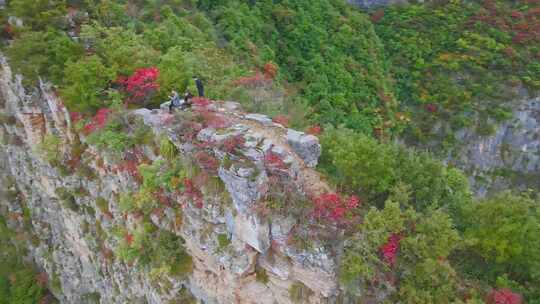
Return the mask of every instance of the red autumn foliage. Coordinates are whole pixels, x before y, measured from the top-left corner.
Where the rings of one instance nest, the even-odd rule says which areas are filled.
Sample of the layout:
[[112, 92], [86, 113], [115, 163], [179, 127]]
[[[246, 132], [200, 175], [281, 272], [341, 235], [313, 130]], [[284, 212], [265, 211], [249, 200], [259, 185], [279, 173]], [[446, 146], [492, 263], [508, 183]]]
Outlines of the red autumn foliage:
[[425, 107], [426, 110], [431, 113], [436, 113], [438, 110], [437, 105], [433, 104], [429, 103], [431, 104], [426, 104]]
[[307, 134], [309, 134], [317, 136], [321, 134], [322, 133], [322, 129], [319, 125], [316, 125], [309, 127], [306, 131]]
[[283, 115], [277, 115], [271, 120], [275, 123], [277, 123], [283, 125], [284, 127], [288, 127], [289, 125], [289, 118]]
[[274, 64], [270, 62], [269, 62], [264, 65], [263, 70], [264, 76], [269, 79], [274, 79], [276, 76], [278, 72], [278, 67]]
[[191, 199], [195, 206], [197, 208], [201, 209], [203, 206], [203, 196], [201, 191], [195, 187], [195, 186], [192, 180], [188, 178], [185, 178], [183, 184], [184, 184], [184, 188], [183, 195], [187, 197], [189, 199]]
[[135, 71], [132, 75], [126, 78], [124, 77], [119, 77], [116, 82], [124, 86], [125, 90], [130, 96], [129, 102], [142, 102], [146, 101], [149, 97], [159, 89], [159, 84], [156, 82], [159, 76], [159, 69], [155, 67], [151, 67], [149, 68], [140, 68]]
[[97, 130], [101, 129], [106, 125], [107, 119], [109, 115], [111, 112], [111, 110], [107, 108], [100, 108], [96, 113], [89, 123], [86, 124], [83, 129], [83, 133], [87, 135], [92, 133]]
[[126, 172], [134, 178], [138, 183], [142, 183], [142, 177], [139, 172], [138, 167], [142, 162], [148, 162], [142, 150], [136, 148], [127, 151], [124, 153], [124, 157], [123, 161], [118, 164], [115, 169], [118, 171]]
[[134, 236], [131, 234], [127, 232], [124, 234], [124, 238], [127, 243], [127, 244], [131, 246], [134, 240]]
[[38, 274], [37, 273], [36, 278], [35, 278], [38, 285], [39, 286], [43, 288], [47, 286], [48, 282], [48, 277], [47, 273], [43, 272], [42, 272]]
[[360, 203], [360, 199], [356, 196], [351, 196], [347, 199], [345, 199], [340, 195], [336, 193], [326, 193], [320, 195], [313, 200], [314, 208], [313, 215], [315, 219], [329, 220], [333, 222], [339, 223], [343, 221], [347, 217], [352, 215], [352, 211], [358, 207]]
[[200, 151], [195, 154], [195, 158], [200, 167], [204, 169], [204, 170], [215, 171], [219, 166], [219, 161], [213, 156], [208, 153], [203, 151]]
[[239, 135], [232, 136], [224, 140], [222, 144], [222, 149], [227, 152], [229, 153], [233, 153], [237, 148], [239, 148], [243, 147], [245, 143], [245, 139], [242, 135], [238, 134]]
[[279, 157], [279, 155], [271, 151], [270, 151], [265, 154], [264, 160], [265, 166], [265, 167], [270, 170], [283, 170], [287, 169], [287, 167], [283, 160]]
[[203, 120], [204, 127], [207, 127], [217, 129], [221, 129], [226, 128], [231, 126], [231, 123], [228, 118], [220, 114], [204, 109], [205, 110], [200, 110], [198, 111]]
[[389, 265], [391, 267], [395, 264], [400, 242], [402, 238], [402, 235], [394, 233], [389, 238], [386, 244], [383, 245], [380, 249], [382, 255], [383, 261]]
[[206, 107], [212, 103], [211, 100], [208, 99], [203, 97], [193, 97], [191, 100], [193, 105], [201, 107]]
[[521, 304], [523, 301], [522, 297], [520, 294], [512, 292], [511, 290], [507, 288], [502, 288], [504, 289], [492, 290], [488, 295], [486, 301], [487, 304]]
[[378, 23], [384, 16], [384, 9], [377, 9], [370, 17], [371, 21], [374, 23]]
[[70, 118], [71, 122], [75, 124], [82, 119], [83, 119], [83, 115], [81, 113], [77, 112], [70, 112]]
[[163, 188], [160, 188], [160, 189], [154, 192], [153, 195], [157, 202], [158, 202], [162, 205], [172, 207], [172, 203], [170, 197], [166, 195], [166, 194]]

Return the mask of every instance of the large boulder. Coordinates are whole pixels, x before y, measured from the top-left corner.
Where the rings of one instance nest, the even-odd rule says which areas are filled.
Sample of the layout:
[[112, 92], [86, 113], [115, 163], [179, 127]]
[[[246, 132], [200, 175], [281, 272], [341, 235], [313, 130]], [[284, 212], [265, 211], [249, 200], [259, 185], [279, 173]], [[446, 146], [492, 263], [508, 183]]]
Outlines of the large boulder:
[[289, 144], [296, 153], [303, 159], [306, 166], [311, 167], [315, 167], [321, 154], [321, 146], [317, 137], [316, 136], [307, 134], [303, 132], [295, 131], [297, 130], [288, 129], [287, 136], [287, 140]]

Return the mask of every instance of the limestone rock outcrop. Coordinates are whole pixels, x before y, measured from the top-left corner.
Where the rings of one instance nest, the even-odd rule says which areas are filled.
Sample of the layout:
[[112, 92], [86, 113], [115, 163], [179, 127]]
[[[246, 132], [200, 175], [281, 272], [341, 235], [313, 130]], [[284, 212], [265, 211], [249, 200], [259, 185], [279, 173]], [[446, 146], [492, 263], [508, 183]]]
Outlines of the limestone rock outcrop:
[[[166, 202], [148, 213], [148, 220], [158, 229], [182, 238], [185, 251], [191, 256], [192, 266], [188, 274], [178, 275], [150, 268], [138, 262], [128, 263], [118, 257], [117, 249], [122, 242], [133, 243], [133, 236], [128, 233], [118, 237], [118, 231], [128, 231], [140, 225], [142, 214], [135, 212], [126, 212], [120, 203], [123, 194], [139, 191], [142, 183], [128, 166], [132, 160], [149, 164], [164, 160], [157, 147], [142, 143], [118, 157], [91, 145], [80, 151], [73, 147], [86, 144], [86, 135], [75, 132], [70, 114], [46, 83], [29, 93], [21, 86], [21, 79], [12, 75], [6, 62], [3, 58], [0, 74], [0, 155], [1, 183], [14, 189], [21, 195], [0, 197], [0, 212], [8, 219], [11, 227], [28, 231], [34, 237], [27, 241], [30, 257], [49, 275], [52, 291], [62, 303], [261, 303], [328, 303], [336, 300], [340, 293], [337, 276], [337, 254], [322, 242], [314, 239], [313, 246], [302, 248], [289, 240], [307, 219], [285, 213], [271, 216], [259, 210], [273, 188], [287, 189], [277, 193], [295, 195], [307, 199], [330, 189], [313, 169], [320, 154], [320, 146], [316, 137], [284, 128], [262, 115], [242, 113], [237, 104], [230, 102], [215, 102], [196, 110], [218, 122], [218, 127], [191, 121], [191, 127], [186, 127], [185, 115], [171, 115], [164, 109], [139, 109], [126, 114], [126, 121], [140, 121], [149, 128], [155, 138], [164, 138], [171, 142], [183, 157], [197, 159], [201, 167], [218, 165], [213, 174], [201, 174], [201, 179], [214, 181], [219, 191], [211, 191], [206, 186], [197, 191], [197, 199], [186, 199], [188, 191], [166, 193], [161, 196]], [[70, 157], [62, 161], [75, 166], [71, 169], [47, 159], [41, 146], [44, 139], [53, 136], [58, 148], [51, 153]], [[289, 291], [294, 286], [306, 291], [302, 299], [294, 299]], [[24, 225], [23, 214], [29, 214], [29, 225]], [[227, 118], [227, 124], [221, 124], [221, 118]], [[230, 142], [242, 143], [231, 147]]]

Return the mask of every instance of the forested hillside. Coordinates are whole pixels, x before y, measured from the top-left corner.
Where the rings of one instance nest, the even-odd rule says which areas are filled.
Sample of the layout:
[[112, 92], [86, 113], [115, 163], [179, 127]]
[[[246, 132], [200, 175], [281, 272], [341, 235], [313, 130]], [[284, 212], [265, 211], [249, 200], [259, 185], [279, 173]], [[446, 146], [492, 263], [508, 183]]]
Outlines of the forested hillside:
[[[464, 173], [418, 147], [429, 145], [434, 152], [453, 150], [459, 143], [454, 134], [464, 128], [486, 136], [494, 132], [496, 125], [512, 117], [513, 100], [535, 96], [540, 88], [540, 4], [535, 0], [437, 1], [361, 11], [340, 0], [119, 0], [10, 0], [2, 11], [2, 49], [14, 72], [22, 74], [27, 89], [49, 80], [76, 122], [74, 129], [88, 136], [88, 143], [119, 153], [138, 144], [122, 131], [117, 114], [139, 107], [157, 108], [172, 91], [193, 90], [192, 76], [203, 79], [209, 100], [238, 100], [247, 111], [266, 113], [282, 125], [298, 128], [319, 137], [323, 153], [317, 170], [338, 190], [297, 205], [276, 204], [270, 213], [301, 209], [315, 232], [325, 227], [336, 228], [345, 247], [340, 255], [340, 279], [346, 299], [384, 299], [389, 303], [480, 303], [497, 304], [540, 303], [540, 201], [538, 190], [497, 192], [483, 199], [475, 199]], [[309, 248], [310, 233], [296, 235], [294, 240]], [[32, 295], [39, 296], [44, 292], [33, 284]], [[9, 286], [0, 272], [0, 289]], [[67, 167], [67, 160], [55, 159], [59, 167]], [[10, 118], [0, 113], [0, 123], [8, 122]], [[54, 137], [43, 144], [54, 146]], [[7, 233], [0, 221], [0, 233]], [[325, 236], [328, 244], [332, 244], [332, 237]]]

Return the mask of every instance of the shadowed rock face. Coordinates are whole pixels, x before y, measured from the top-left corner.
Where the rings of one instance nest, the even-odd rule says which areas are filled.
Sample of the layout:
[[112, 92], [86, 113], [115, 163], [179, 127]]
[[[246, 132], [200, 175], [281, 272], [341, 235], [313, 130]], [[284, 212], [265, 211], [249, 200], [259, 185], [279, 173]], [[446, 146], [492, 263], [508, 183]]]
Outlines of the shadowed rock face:
[[[164, 206], [148, 217], [157, 228], [183, 237], [185, 250], [193, 259], [193, 271], [186, 276], [163, 275], [157, 276], [139, 264], [127, 264], [114, 257], [119, 240], [111, 236], [117, 227], [132, 227], [140, 220], [137, 214], [121, 212], [117, 198], [123, 193], [136, 191], [142, 186], [133, 175], [118, 169], [118, 159], [90, 145], [79, 157], [91, 174], [63, 172], [61, 167], [50, 163], [37, 148], [45, 136], [53, 135], [59, 139], [58, 152], [67, 154], [78, 137], [85, 143], [85, 135], [74, 133], [69, 113], [44, 83], [32, 95], [25, 91], [18, 78], [14, 78], [4, 59], [0, 74], [0, 111], [10, 118], [0, 123], [0, 184], [6, 184], [8, 180], [23, 194], [24, 200], [0, 196], [0, 212], [9, 217], [9, 225], [15, 229], [27, 229], [34, 237], [28, 244], [30, 255], [40, 267], [54, 279], [57, 289], [53, 291], [62, 303], [90, 303], [98, 297], [104, 303], [185, 303], [187, 294], [204, 303], [292, 303], [288, 289], [294, 284], [301, 284], [311, 290], [307, 303], [324, 303], [335, 300], [338, 295], [336, 252], [330, 252], [317, 239], [309, 249], [297, 248], [288, 241], [292, 230], [299, 228], [299, 221], [308, 221], [288, 215], [263, 216], [255, 209], [269, 189], [270, 179], [300, 196], [308, 198], [329, 189], [311, 167], [316, 165], [321, 149], [316, 137], [287, 129], [264, 116], [243, 113], [234, 102], [215, 102], [204, 109], [197, 109], [228, 120], [229, 125], [218, 128], [203, 128], [195, 134], [198, 146], [203, 146], [220, 164], [212, 177], [220, 180], [224, 190], [219, 195], [202, 191], [202, 206], [184, 202], [185, 196], [178, 194], [169, 194], [182, 205], [181, 212], [173, 206]], [[167, 136], [184, 157], [192, 157], [199, 147], [180, 136], [182, 119], [162, 110], [139, 109], [125, 115], [148, 126], [156, 137]], [[137, 147], [138, 158], [144, 158], [150, 162], [162, 159], [154, 147], [142, 145]], [[243, 144], [232, 154], [224, 150], [223, 143], [233, 137], [241, 137]], [[31, 227], [23, 228], [22, 215], [25, 208], [30, 210]], [[57, 189], [82, 192], [67, 200]], [[255, 268], [264, 269], [268, 280], [257, 280]], [[97, 205], [100, 199], [106, 201], [106, 207]], [[230, 164], [224, 167], [226, 157]]]
[[494, 192], [507, 188], [533, 188], [540, 189], [540, 97], [514, 101], [516, 105], [513, 111], [513, 117], [498, 126], [493, 134], [488, 136], [481, 136], [469, 130], [463, 130], [455, 135], [462, 146], [449, 156], [449, 161], [466, 171], [471, 178], [471, 182], [478, 196], [483, 196], [490, 192]]

